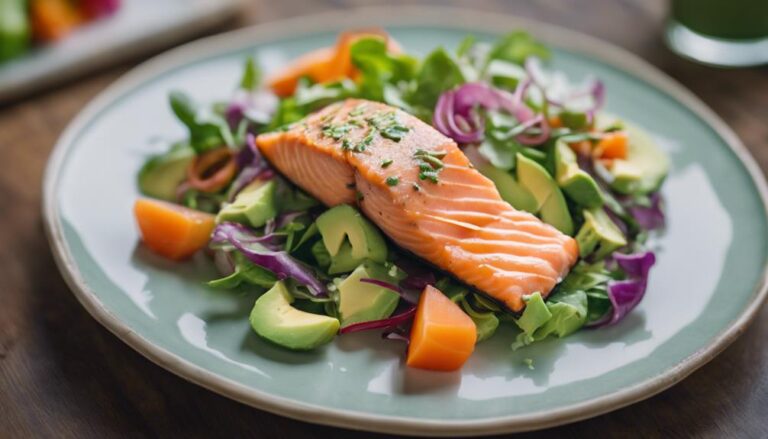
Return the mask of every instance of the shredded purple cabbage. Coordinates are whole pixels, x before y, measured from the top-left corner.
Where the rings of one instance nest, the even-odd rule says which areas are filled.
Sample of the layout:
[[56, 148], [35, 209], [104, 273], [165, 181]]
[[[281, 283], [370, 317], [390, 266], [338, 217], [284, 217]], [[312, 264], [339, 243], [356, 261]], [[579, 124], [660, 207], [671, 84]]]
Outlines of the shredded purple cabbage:
[[346, 326], [340, 329], [339, 333], [342, 334], [378, 329], [390, 329], [398, 326], [411, 320], [415, 314], [417, 308], [415, 305], [411, 305], [401, 312], [388, 318], [357, 323]]
[[299, 217], [307, 213], [304, 211], [297, 211], [295, 212], [291, 212], [280, 214], [276, 217], [267, 221], [265, 225], [264, 233], [267, 234], [273, 233], [279, 230]]
[[664, 228], [666, 223], [664, 213], [662, 207], [662, 198], [660, 192], [655, 192], [649, 196], [650, 202], [650, 206], [643, 206], [635, 204], [627, 207], [628, 210], [642, 229], [650, 231]]
[[255, 136], [249, 133], [246, 138], [246, 146], [240, 151], [236, 157], [236, 161], [240, 169], [239, 173], [231, 185], [227, 195], [228, 201], [232, 201], [241, 190], [256, 179], [265, 180], [269, 180], [274, 176], [274, 172], [260, 153], [255, 142]]
[[384, 281], [378, 279], [368, 278], [362, 278], [359, 282], [367, 283], [379, 286], [390, 290], [395, 292], [399, 294], [402, 299], [409, 303], [416, 304], [418, 300], [419, 291], [407, 291], [400, 287], [394, 284]]
[[327, 296], [327, 290], [325, 286], [315, 275], [311, 269], [289, 255], [286, 251], [278, 250], [277, 237], [273, 234], [258, 236], [246, 227], [240, 224], [229, 222], [224, 222], [217, 225], [212, 234], [211, 242], [215, 244], [228, 243], [232, 245], [254, 264], [271, 271], [281, 280], [291, 277], [302, 285], [306, 286], [311, 294], [315, 296]]
[[608, 282], [608, 295], [612, 305], [611, 310], [602, 318], [587, 325], [591, 327], [611, 326], [619, 322], [637, 306], [644, 296], [647, 286], [649, 272], [655, 261], [655, 256], [653, 252], [649, 252], [630, 254], [614, 253], [612, 257], [618, 267], [622, 269], [626, 275], [627, 279]]
[[271, 120], [272, 116], [276, 110], [279, 102], [277, 97], [271, 92], [264, 89], [251, 92], [247, 90], [239, 90], [230, 102], [225, 113], [225, 117], [231, 129], [235, 130], [244, 119], [258, 125], [267, 125]]

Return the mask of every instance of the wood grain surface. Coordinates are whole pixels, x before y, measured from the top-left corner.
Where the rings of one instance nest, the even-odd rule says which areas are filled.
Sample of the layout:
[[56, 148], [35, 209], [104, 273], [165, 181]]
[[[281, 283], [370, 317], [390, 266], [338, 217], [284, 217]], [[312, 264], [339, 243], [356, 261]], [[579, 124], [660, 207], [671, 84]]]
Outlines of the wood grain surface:
[[[127, 347], [93, 320], [77, 302], [56, 269], [44, 236], [40, 211], [42, 174], [49, 152], [64, 127], [91, 98], [140, 60], [134, 60], [0, 108], [0, 373], [0, 437], [100, 438], [105, 437], [233, 437], [339, 438], [380, 437], [375, 435], [312, 425], [258, 411], [197, 387], [158, 367]], [[565, 437], [768, 437], [768, 308], [764, 308], [749, 329], [722, 355], [673, 388], [643, 402], [596, 418], [549, 430], [525, 434], [520, 437], [558, 438]], [[768, 169], [768, 69], [720, 70], [696, 65], [676, 57], [663, 46], [661, 36], [667, 2], [662, 0], [597, 0], [483, 1], [467, 2], [473, 9], [504, 12], [550, 22], [611, 41], [643, 57], [684, 84], [714, 109], [738, 134], [754, 154], [763, 170]], [[363, 1], [328, 0], [284, 0], [253, 3], [220, 31], [291, 16], [371, 4]], [[388, 0], [387, 5], [413, 3]], [[456, 4], [461, 2], [436, 1], [431, 3]]]

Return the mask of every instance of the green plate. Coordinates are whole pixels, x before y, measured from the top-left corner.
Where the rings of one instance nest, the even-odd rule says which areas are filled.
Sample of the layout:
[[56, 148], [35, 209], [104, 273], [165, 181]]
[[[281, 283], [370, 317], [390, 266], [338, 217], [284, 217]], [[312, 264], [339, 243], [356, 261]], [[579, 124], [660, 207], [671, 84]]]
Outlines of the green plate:
[[[447, 9], [399, 9], [369, 9], [274, 23], [206, 39], [169, 52], [135, 69], [96, 98], [71, 124], [58, 143], [49, 164], [45, 184], [45, 213], [52, 249], [71, 288], [90, 313], [125, 342], [160, 365], [202, 386], [259, 408], [307, 421], [369, 430], [430, 435], [484, 434], [540, 428], [600, 414], [648, 397], [677, 382], [717, 354], [742, 331], [766, 295], [766, 185], [757, 167], [735, 135], [707, 108], [680, 85], [632, 55], [584, 35], [510, 17]], [[157, 139], [175, 139], [185, 134], [172, 115], [165, 99], [170, 89], [181, 89], [202, 100], [227, 98], [238, 79], [244, 56], [253, 54], [270, 69], [306, 51], [332, 43], [339, 29], [383, 24], [407, 50], [422, 54], [440, 44], [453, 49], [469, 30], [484, 40], [516, 28], [526, 28], [555, 48], [554, 65], [577, 78], [590, 74], [603, 78], [608, 90], [607, 109], [648, 129], [672, 158], [672, 171], [663, 189], [668, 207], [668, 232], [658, 243], [658, 258], [644, 302], [624, 321], [612, 328], [581, 332], [564, 340], [555, 339], [515, 352], [508, 349], [515, 332], [509, 328], [482, 345], [459, 373], [436, 373], [406, 369], [403, 364], [403, 346], [366, 333], [343, 336], [327, 348], [310, 353], [292, 353], [264, 343], [250, 329], [246, 318], [255, 298], [207, 289], [202, 283], [215, 275], [205, 258], [177, 265], [155, 257], [139, 245], [131, 207], [136, 198], [135, 175], [146, 155], [159, 149]], [[532, 358], [535, 370], [523, 363]]]

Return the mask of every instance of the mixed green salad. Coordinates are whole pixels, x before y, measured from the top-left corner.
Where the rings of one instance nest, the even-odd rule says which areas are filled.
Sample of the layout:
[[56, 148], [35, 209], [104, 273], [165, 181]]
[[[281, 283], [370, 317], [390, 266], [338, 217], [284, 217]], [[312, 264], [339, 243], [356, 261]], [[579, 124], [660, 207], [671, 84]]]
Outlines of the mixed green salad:
[[[249, 322], [259, 335], [289, 349], [313, 349], [349, 332], [377, 330], [385, 337], [407, 342], [421, 292], [430, 284], [458, 306], [474, 323], [478, 343], [501, 331], [516, 331], [515, 350], [552, 336], [561, 338], [579, 330], [617, 324], [641, 302], [656, 255], [645, 246], [649, 236], [664, 229], [664, 217], [659, 189], [668, 171], [668, 160], [648, 134], [635, 125], [602, 111], [606, 92], [603, 82], [589, 77], [576, 84], [563, 73], [549, 69], [550, 50], [524, 32], [513, 32], [490, 44], [468, 36], [456, 49], [437, 48], [422, 58], [403, 53], [387, 35], [380, 31], [348, 35], [335, 48], [309, 56], [265, 80], [253, 59], [246, 60], [241, 82], [229, 100], [201, 105], [180, 91], [170, 93], [170, 107], [189, 133], [162, 154], [149, 158], [137, 175], [141, 194], [158, 200], [186, 221], [152, 220], [146, 208], [135, 210], [144, 241], [150, 248], [178, 260], [203, 247], [222, 274], [207, 285], [230, 293], [258, 294]], [[527, 211], [578, 241], [579, 261], [553, 290], [524, 296], [525, 308], [515, 314], [493, 299], [400, 249], [353, 205], [324, 206], [279, 174], [262, 156], [254, 141], [259, 134], [282, 130], [327, 105], [351, 97], [383, 102], [417, 116], [457, 143], [479, 171], [494, 182], [502, 198], [517, 209]], [[440, 168], [440, 157], [425, 156], [426, 172]]]

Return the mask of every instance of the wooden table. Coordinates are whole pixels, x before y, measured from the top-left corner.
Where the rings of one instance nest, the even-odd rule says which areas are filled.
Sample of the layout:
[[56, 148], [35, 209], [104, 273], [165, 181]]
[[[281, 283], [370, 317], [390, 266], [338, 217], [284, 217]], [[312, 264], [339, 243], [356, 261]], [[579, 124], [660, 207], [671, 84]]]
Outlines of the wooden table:
[[[65, 126], [89, 100], [139, 60], [135, 60], [0, 109], [0, 331], [0, 437], [122, 437], [126, 436], [321, 437], [372, 437], [367, 434], [306, 424], [252, 409], [191, 384], [162, 369], [140, 356], [95, 322], [75, 300], [56, 269], [43, 233], [40, 211], [42, 172], [50, 149]], [[598, 436], [685, 437], [768, 437], [768, 313], [765, 307], [744, 335], [715, 360], [678, 385], [646, 401], [591, 420], [526, 435], [532, 437]], [[739, 135], [755, 155], [764, 170], [768, 168], [768, 69], [720, 70], [699, 66], [673, 56], [663, 45], [660, 39], [666, 0], [547, 0], [536, 2], [472, 1], [472, 8], [515, 14], [565, 26], [609, 40], [639, 55], [679, 80], [712, 107]], [[344, 0], [281, 0], [248, 7], [242, 16], [227, 25], [227, 29], [299, 14], [344, 8], [369, 3]]]

